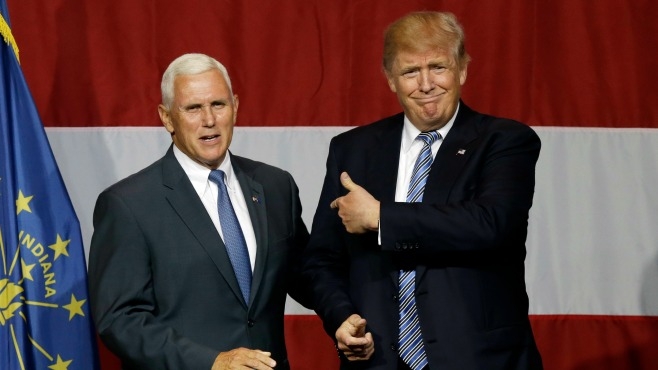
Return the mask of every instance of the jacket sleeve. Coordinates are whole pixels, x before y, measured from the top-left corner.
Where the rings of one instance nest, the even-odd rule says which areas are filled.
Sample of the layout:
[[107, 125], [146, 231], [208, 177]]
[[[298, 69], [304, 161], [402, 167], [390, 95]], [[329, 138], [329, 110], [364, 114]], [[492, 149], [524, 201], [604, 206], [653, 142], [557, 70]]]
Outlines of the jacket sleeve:
[[313, 301], [309, 281], [302, 278], [301, 273], [303, 266], [302, 267], [303, 252], [309, 240], [309, 234], [302, 218], [302, 207], [299, 195], [299, 190], [292, 176], [288, 174], [291, 203], [291, 215], [293, 228], [292, 232], [293, 236], [293, 247], [296, 251], [292, 253], [293, 259], [290, 263], [291, 267], [288, 274], [288, 294], [299, 303], [308, 309], [313, 309]]
[[94, 213], [94, 231], [90, 250], [89, 273], [90, 295], [93, 317], [100, 337], [106, 346], [121, 359], [124, 368], [147, 369], [163, 369], [168, 368], [209, 370], [219, 352], [196, 343], [155, 319], [156, 305], [153, 289], [153, 281], [151, 269], [151, 258], [147, 241], [139, 226], [139, 222], [125, 200], [110, 191], [106, 191], [99, 196]]
[[310, 240], [307, 247], [304, 268], [304, 278], [310, 282], [314, 296], [315, 311], [322, 319], [325, 330], [330, 337], [334, 339], [336, 330], [350, 315], [356, 312], [350, 299], [348, 275], [349, 263], [347, 249], [344, 239], [345, 230], [336, 211], [330, 208], [330, 203], [341, 194], [341, 190], [335, 140], [331, 140], [326, 167], [326, 173], [319, 201], [314, 218]]

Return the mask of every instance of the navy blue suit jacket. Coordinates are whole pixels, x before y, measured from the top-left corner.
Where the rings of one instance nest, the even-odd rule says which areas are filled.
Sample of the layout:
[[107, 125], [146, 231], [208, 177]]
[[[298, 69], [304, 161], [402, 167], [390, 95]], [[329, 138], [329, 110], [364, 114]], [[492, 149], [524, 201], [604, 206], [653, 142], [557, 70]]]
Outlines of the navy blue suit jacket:
[[[528, 214], [533, 200], [536, 164], [541, 146], [539, 138], [531, 128], [518, 122], [477, 113], [462, 103], [455, 122], [437, 153], [427, 180], [422, 203], [398, 203], [394, 202], [403, 120], [402, 113], [365, 126], [355, 128], [332, 139], [327, 161], [327, 171], [320, 199], [313, 223], [304, 275], [312, 281], [316, 302], [316, 311], [322, 319], [327, 332], [333, 339], [340, 324], [352, 314], [357, 313], [367, 320], [367, 330], [374, 334], [375, 352], [370, 360], [350, 363], [342, 357], [342, 368], [390, 370], [397, 369], [398, 303], [398, 271], [402, 268], [416, 268], [416, 301], [430, 369], [483, 370], [538, 369], [542, 366], [528, 319], [528, 301], [524, 278], [525, 241], [527, 236]], [[347, 233], [335, 210], [330, 209], [329, 202], [346, 193], [338, 178], [343, 171], [381, 202], [380, 222], [381, 246], [376, 232], [357, 235]]]

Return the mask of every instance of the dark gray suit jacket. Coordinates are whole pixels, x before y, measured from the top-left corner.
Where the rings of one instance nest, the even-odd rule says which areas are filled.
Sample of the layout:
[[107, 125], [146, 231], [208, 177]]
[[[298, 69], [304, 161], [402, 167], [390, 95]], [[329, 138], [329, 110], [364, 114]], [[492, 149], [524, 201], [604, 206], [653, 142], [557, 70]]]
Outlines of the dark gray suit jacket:
[[[533, 130], [520, 123], [477, 113], [462, 103], [455, 122], [441, 146], [431, 167], [422, 203], [395, 203], [395, 193], [404, 115], [399, 114], [366, 126], [355, 128], [332, 139], [327, 160], [327, 172], [312, 228], [305, 273], [312, 280], [316, 298], [316, 310], [323, 320], [326, 331], [333, 338], [337, 328], [351, 313], [357, 313], [366, 319], [374, 337], [375, 351], [371, 360], [349, 363], [343, 358], [343, 368], [397, 370], [398, 302], [398, 271], [402, 268], [416, 268], [416, 300], [430, 369], [453, 370], [485, 369], [489, 370], [538, 369], [542, 366], [528, 319], [528, 301], [524, 279], [525, 242], [535, 180], [535, 166], [540, 150], [540, 140]], [[380, 201], [381, 247], [376, 232], [359, 235], [348, 234], [336, 212], [329, 207], [330, 202], [345, 193], [339, 179], [341, 171], [347, 171], [355, 183], [362, 186]]]
[[298, 276], [301, 251], [308, 239], [308, 232], [301, 218], [301, 206], [296, 185], [290, 174], [274, 167], [233, 155], [232, 164], [246, 199], [257, 242], [257, 252], [249, 307], [245, 305], [224, 245], [205, 208], [170, 148], [164, 157], [143, 170], [115, 184], [99, 195], [94, 213], [94, 227], [89, 264], [90, 299], [95, 323], [103, 343], [120, 358], [125, 369], [162, 369], [209, 370], [219, 352], [241, 347], [270, 351], [277, 362], [277, 369], [288, 369], [288, 363], [284, 339], [284, 305], [287, 293], [304, 305], [310, 306]]

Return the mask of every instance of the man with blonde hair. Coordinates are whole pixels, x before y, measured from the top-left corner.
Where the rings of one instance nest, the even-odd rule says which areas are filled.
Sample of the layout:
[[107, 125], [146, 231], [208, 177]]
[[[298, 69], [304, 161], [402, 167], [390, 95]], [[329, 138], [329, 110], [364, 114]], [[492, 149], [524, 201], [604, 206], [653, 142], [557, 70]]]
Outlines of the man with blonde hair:
[[541, 143], [534, 130], [519, 122], [478, 113], [461, 102], [461, 89], [466, 80], [469, 61], [462, 28], [452, 13], [418, 12], [406, 15], [389, 26], [384, 37], [383, 69], [390, 88], [397, 96], [403, 112], [334, 137], [330, 144], [325, 180], [314, 220], [304, 270], [314, 289], [316, 309], [328, 334], [335, 340], [343, 369], [412, 370], [501, 370], [542, 369], [542, 364], [528, 319], [528, 300], [524, 278], [525, 240], [534, 191], [536, 165]]

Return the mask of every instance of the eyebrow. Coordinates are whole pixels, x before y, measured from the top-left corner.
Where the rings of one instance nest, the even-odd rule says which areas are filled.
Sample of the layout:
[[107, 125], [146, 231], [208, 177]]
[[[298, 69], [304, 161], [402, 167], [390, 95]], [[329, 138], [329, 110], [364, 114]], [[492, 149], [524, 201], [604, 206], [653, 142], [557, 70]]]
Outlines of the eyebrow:
[[[180, 106], [183, 107], [181, 108], [188, 109], [200, 107], [202, 107], [206, 104], [198, 103], [191, 103], [189, 104]], [[209, 102], [208, 104], [212, 106], [212, 105], [219, 104], [227, 104], [231, 100], [229, 99], [219, 99]]]
[[400, 71], [402, 74], [419, 70], [420, 68], [420, 67], [416, 65], [411, 65], [413, 66], [408, 66], [402, 67], [401, 66]]

